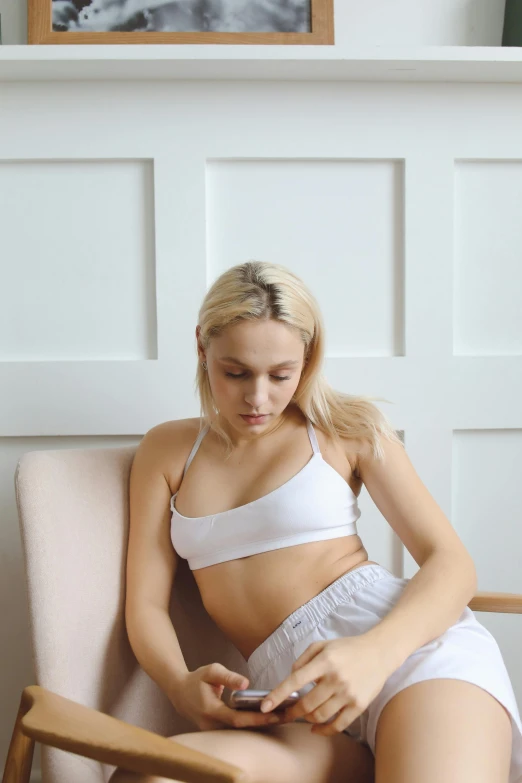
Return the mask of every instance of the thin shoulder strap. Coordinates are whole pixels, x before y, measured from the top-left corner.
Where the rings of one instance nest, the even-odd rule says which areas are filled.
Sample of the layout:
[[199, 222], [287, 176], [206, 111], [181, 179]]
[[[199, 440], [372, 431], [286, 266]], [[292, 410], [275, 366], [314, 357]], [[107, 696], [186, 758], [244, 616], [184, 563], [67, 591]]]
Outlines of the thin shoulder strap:
[[307, 427], [310, 440], [314, 454], [317, 453], [321, 454], [315, 431], [311, 422], [308, 418], [307, 420]]
[[183, 476], [184, 476], [198, 449], [204, 437], [207, 433], [209, 429], [208, 423], [200, 432], [195, 442], [189, 455], [183, 472]]

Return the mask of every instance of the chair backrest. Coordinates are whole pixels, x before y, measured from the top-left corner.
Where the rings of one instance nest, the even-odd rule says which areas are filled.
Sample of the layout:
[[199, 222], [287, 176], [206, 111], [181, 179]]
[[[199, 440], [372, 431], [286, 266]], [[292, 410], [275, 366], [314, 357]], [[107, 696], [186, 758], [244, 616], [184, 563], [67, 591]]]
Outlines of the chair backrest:
[[[164, 693], [140, 667], [129, 644], [124, 621], [125, 565], [128, 535], [128, 481], [136, 446], [119, 448], [37, 451], [25, 453], [18, 462], [15, 475], [15, 487], [25, 565], [35, 673], [38, 684], [65, 697], [166, 736], [196, 729], [179, 716]], [[210, 661], [219, 661], [230, 668], [246, 674], [246, 661], [211, 620], [202, 604], [195, 580], [185, 560], [180, 560], [173, 590], [170, 613], [188, 668], [192, 670]], [[115, 768], [59, 750], [42, 747], [42, 783], [104, 783]]]

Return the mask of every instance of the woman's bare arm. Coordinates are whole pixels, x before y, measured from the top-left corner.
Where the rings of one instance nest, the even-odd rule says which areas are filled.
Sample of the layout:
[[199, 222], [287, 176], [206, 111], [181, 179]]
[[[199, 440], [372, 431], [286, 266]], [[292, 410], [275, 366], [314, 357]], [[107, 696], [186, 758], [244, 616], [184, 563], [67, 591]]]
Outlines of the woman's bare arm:
[[141, 666], [173, 702], [179, 683], [188, 671], [169, 613], [169, 606], [178, 558], [170, 539], [170, 509], [171, 491], [164, 474], [167, 437], [171, 450], [178, 430], [181, 442], [183, 422], [169, 422], [169, 431], [161, 424], [148, 431], [138, 446], [131, 470], [130, 481], [130, 526], [127, 558], [125, 620], [131, 646]]
[[384, 649], [393, 671], [415, 650], [439, 636], [457, 621], [476, 591], [477, 579], [473, 560], [454, 528], [419, 477], [402, 446], [381, 438], [385, 456], [384, 462], [379, 462], [367, 453], [359, 461], [359, 473], [376, 505], [420, 567], [416, 574], [410, 579], [397, 603], [380, 623], [368, 632]]

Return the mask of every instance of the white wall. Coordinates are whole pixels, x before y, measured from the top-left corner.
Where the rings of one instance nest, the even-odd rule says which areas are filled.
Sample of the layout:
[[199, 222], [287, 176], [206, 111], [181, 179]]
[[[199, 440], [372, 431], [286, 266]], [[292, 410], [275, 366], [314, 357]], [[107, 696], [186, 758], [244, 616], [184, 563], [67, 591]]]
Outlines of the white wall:
[[[40, 83], [0, 84], [0, 263], [3, 289], [0, 313], [0, 566], [1, 666], [0, 764], [4, 759], [20, 693], [35, 678], [31, 667], [23, 572], [13, 486], [17, 458], [27, 450], [133, 444], [153, 423], [199, 413], [192, 389], [195, 361], [193, 334], [198, 305], [209, 283], [226, 267], [252, 256], [286, 264], [305, 279], [319, 299], [328, 332], [326, 374], [336, 389], [386, 397], [385, 411], [405, 436], [406, 447], [423, 481], [457, 529], [478, 565], [479, 589], [522, 592], [519, 567], [521, 487], [517, 472], [522, 457], [522, 342], [517, 292], [522, 288], [519, 248], [522, 241], [522, 85], [238, 82], [134, 83]], [[364, 491], [360, 529], [371, 556], [397, 573], [413, 574], [414, 564]], [[522, 617], [480, 616], [497, 637], [522, 702]]]
[[[505, 0], [388, 0], [335, 0], [335, 21], [336, 43], [340, 48], [347, 45], [377, 44], [437, 45], [454, 45], [491, 46], [500, 45]], [[27, 42], [26, 26], [27, 22], [26, 0], [0, 0], [4, 44], [22, 44]]]

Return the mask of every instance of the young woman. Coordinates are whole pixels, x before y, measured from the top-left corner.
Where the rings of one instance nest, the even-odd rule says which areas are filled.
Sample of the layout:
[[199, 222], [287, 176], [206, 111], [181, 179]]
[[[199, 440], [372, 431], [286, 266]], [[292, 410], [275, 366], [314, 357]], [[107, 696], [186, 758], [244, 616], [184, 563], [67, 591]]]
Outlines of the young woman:
[[[392, 426], [370, 399], [350, 396], [331, 390], [321, 373], [324, 351], [324, 329], [316, 301], [300, 279], [282, 266], [252, 261], [229, 269], [212, 285], [203, 302], [196, 331], [201, 418], [163, 423], [148, 432], [139, 445], [132, 468], [130, 492], [131, 516], [127, 569], [126, 621], [131, 644], [141, 665], [166, 693], [177, 711], [191, 720], [198, 730], [173, 739], [243, 768], [251, 783], [511, 783], [522, 781], [522, 727], [513, 691], [498, 645], [467, 606], [477, 589], [475, 565], [452, 526], [420, 480]], [[216, 662], [188, 671], [167, 611], [178, 557], [187, 558], [208, 613], [247, 660], [249, 680]], [[402, 579], [370, 560], [357, 531], [358, 498], [363, 482], [373, 500], [420, 567], [412, 579]], [[268, 713], [231, 710], [221, 698], [224, 687], [270, 689]], [[300, 691], [300, 700], [282, 714], [272, 711], [294, 690]], [[144, 779], [117, 769], [111, 783]]]

